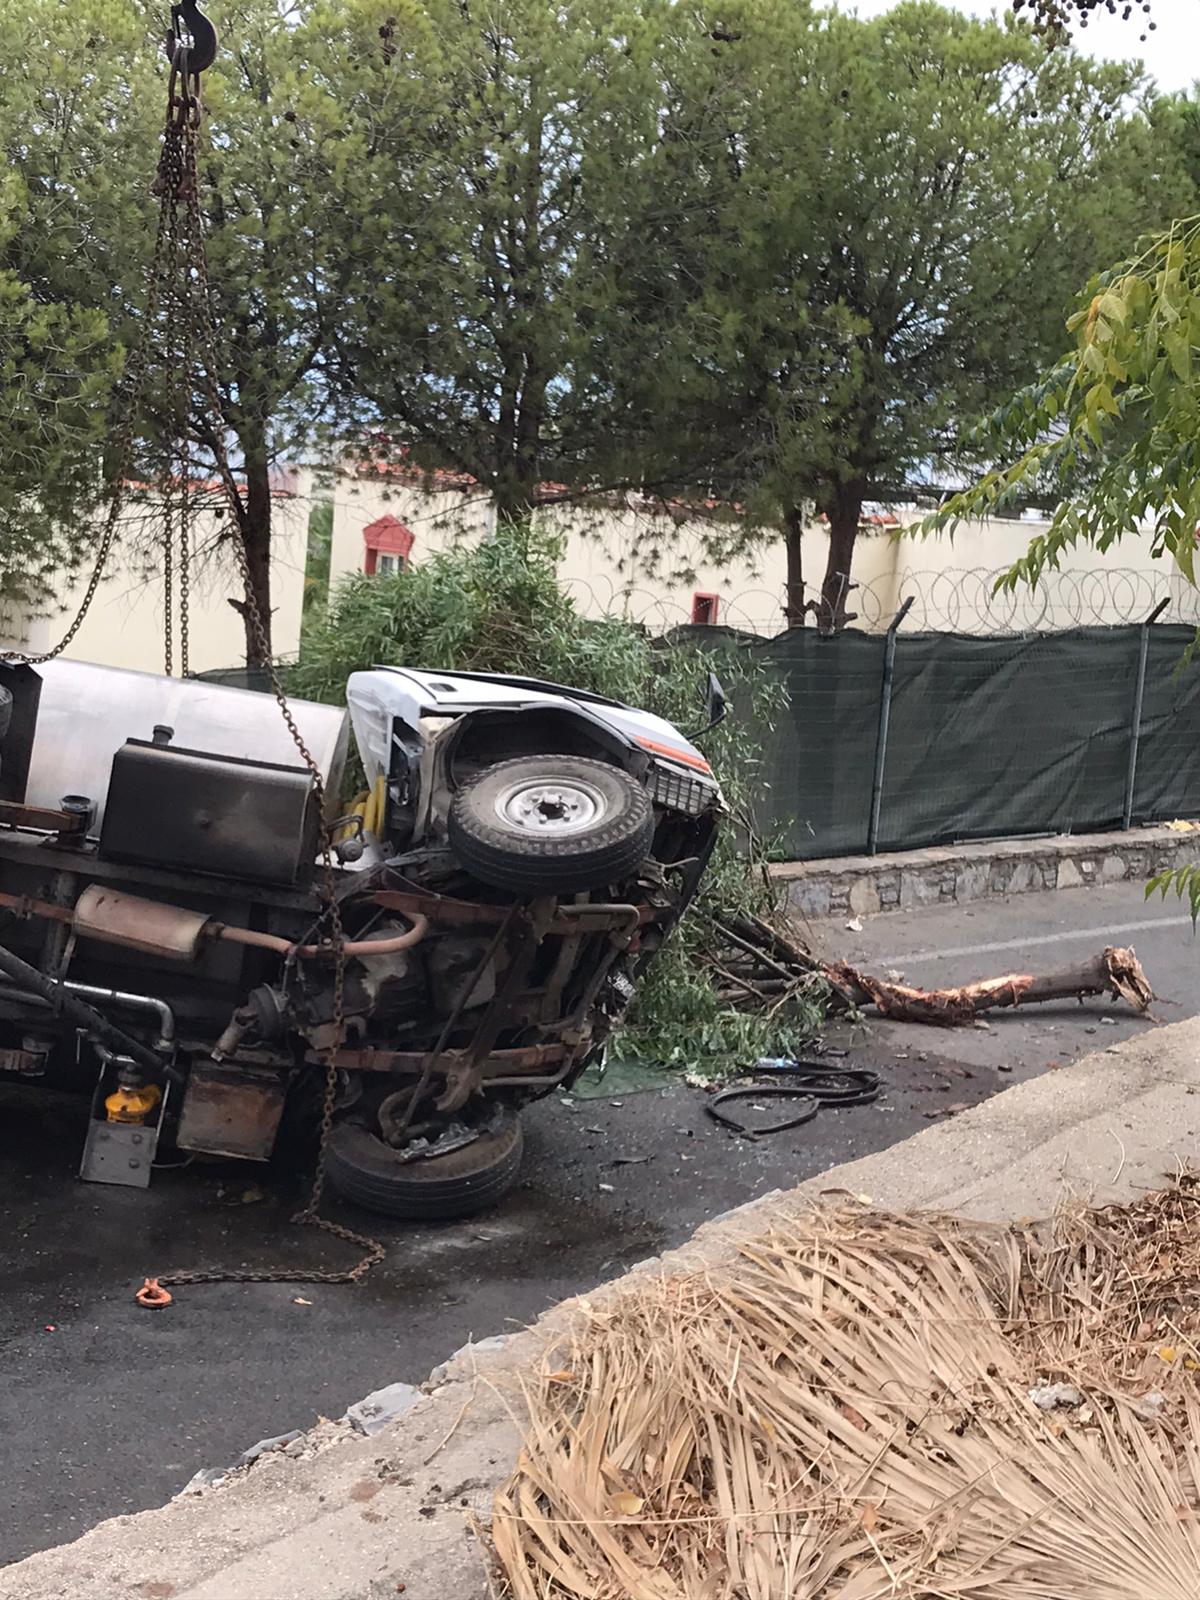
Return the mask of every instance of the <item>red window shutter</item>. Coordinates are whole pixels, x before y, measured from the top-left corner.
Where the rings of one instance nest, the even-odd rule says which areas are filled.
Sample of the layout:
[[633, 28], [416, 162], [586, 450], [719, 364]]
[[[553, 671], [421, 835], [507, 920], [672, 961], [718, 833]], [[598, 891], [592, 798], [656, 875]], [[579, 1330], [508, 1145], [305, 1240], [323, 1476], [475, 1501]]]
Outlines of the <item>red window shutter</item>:
[[720, 598], [717, 594], [696, 591], [692, 597], [691, 620], [694, 625], [715, 625], [719, 616]]

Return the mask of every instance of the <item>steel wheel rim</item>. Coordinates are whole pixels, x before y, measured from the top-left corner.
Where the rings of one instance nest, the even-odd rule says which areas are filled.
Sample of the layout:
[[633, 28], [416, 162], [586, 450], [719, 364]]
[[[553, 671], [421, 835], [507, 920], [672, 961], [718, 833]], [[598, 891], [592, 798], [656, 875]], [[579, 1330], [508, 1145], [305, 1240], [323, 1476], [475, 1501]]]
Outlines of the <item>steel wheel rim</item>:
[[575, 777], [568, 779], [526, 779], [510, 785], [497, 796], [494, 805], [496, 815], [507, 826], [522, 833], [545, 838], [567, 838], [587, 830], [606, 817], [610, 804], [600, 789], [587, 781]]

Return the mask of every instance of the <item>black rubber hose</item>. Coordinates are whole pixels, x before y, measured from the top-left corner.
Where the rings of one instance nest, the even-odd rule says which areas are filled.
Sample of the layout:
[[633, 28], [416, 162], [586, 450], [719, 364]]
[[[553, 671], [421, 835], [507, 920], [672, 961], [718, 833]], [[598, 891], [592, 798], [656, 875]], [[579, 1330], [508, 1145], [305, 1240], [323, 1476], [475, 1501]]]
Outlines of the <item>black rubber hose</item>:
[[111, 1022], [98, 1011], [40, 971], [0, 945], [0, 971], [24, 988], [43, 998], [57, 1011], [65, 1015], [109, 1045], [116, 1053], [127, 1055], [156, 1077], [163, 1077], [176, 1084], [184, 1083], [184, 1075], [148, 1047]]
[[[758, 1136], [775, 1134], [802, 1126], [816, 1117], [820, 1109], [820, 1102], [801, 1088], [781, 1085], [735, 1087], [721, 1092], [707, 1102], [705, 1108], [710, 1117], [736, 1133]], [[794, 1116], [784, 1121], [760, 1127], [749, 1127], [727, 1114], [720, 1108], [741, 1100], [759, 1100], [767, 1098], [789, 1099], [799, 1103], [801, 1108]]]
[[793, 1060], [779, 1065], [761, 1065], [755, 1069], [757, 1073], [792, 1083], [815, 1098], [824, 1105], [845, 1106], [870, 1103], [879, 1097], [881, 1083], [879, 1074], [867, 1068], [833, 1067], [820, 1060]]
[[[880, 1075], [866, 1068], [832, 1068], [820, 1060], [794, 1060], [777, 1065], [761, 1065], [755, 1071], [782, 1081], [733, 1087], [719, 1093], [706, 1103], [705, 1109], [713, 1119], [736, 1133], [758, 1136], [772, 1135], [801, 1126], [814, 1119], [822, 1106], [843, 1107], [873, 1103], [880, 1093]], [[738, 1101], [773, 1099], [797, 1100], [802, 1108], [795, 1116], [785, 1121], [760, 1127], [747, 1127], [720, 1109]]]

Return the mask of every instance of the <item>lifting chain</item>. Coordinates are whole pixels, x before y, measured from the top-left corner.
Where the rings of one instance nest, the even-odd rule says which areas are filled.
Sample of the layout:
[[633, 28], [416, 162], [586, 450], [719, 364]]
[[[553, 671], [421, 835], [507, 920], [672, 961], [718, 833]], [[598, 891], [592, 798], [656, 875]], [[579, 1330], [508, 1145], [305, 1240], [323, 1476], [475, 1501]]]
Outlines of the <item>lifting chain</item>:
[[[185, 69], [181, 74], [183, 106], [176, 109], [173, 89], [163, 150], [178, 140], [178, 165], [173, 154], [169, 171], [178, 173], [178, 195], [185, 207], [183, 270], [191, 279], [192, 326], [187, 331], [195, 337], [203, 396], [213, 426], [214, 454], [231, 524], [233, 553], [244, 590], [246, 610], [254, 643], [286, 727], [311, 778], [314, 801], [322, 818], [326, 811], [325, 785], [320, 767], [308, 748], [296, 722], [274, 662], [253, 579], [243, 527], [241, 496], [223, 444], [224, 424], [200, 201], [197, 154], [200, 108], [198, 75], [189, 76]], [[331, 837], [326, 829], [322, 833], [322, 865], [325, 907], [333, 966], [333, 1029], [326, 1056], [319, 1143], [312, 1183], [306, 1204], [293, 1220], [298, 1224], [314, 1227], [364, 1252], [350, 1269], [330, 1271], [293, 1269], [182, 1271], [159, 1277], [163, 1285], [233, 1282], [292, 1282], [351, 1283], [359, 1280], [385, 1257], [385, 1249], [378, 1241], [319, 1215], [326, 1179], [326, 1157], [338, 1087], [337, 1053], [344, 1034], [345, 976], [345, 938], [337, 896]], [[180, 589], [186, 592], [186, 547], [181, 546]], [[186, 630], [180, 642], [186, 660]]]
[[[185, 143], [179, 135], [185, 122], [192, 122], [195, 133], [200, 119], [199, 71], [190, 64], [188, 48], [179, 28], [190, 20], [211, 33], [211, 25], [196, 12], [193, 0], [184, 16], [180, 6], [172, 11], [172, 59], [167, 122], [153, 191], [160, 199], [155, 241], [149, 272], [145, 314], [120, 384], [113, 478], [103, 526], [83, 596], [68, 627], [57, 643], [45, 652], [1, 651], [0, 663], [38, 665], [55, 659], [70, 647], [86, 619], [106, 571], [126, 502], [132, 470], [137, 421], [140, 415], [155, 332], [162, 314], [185, 329], [189, 320], [184, 313], [190, 286], [176, 259], [179, 251], [178, 206], [185, 193]], [[185, 451], [179, 542], [179, 581], [181, 672], [187, 677], [189, 669], [190, 507]], [[172, 494], [169, 463], [163, 487], [164, 654], [166, 675], [173, 673]], [[204, 42], [208, 51], [216, 46], [214, 34]]]
[[[38, 665], [60, 656], [74, 641], [93, 603], [113, 547], [132, 471], [135, 433], [144, 393], [154, 332], [162, 316], [176, 322], [184, 352], [185, 406], [197, 373], [212, 427], [217, 470], [231, 525], [233, 550], [253, 639], [289, 733], [311, 778], [314, 803], [323, 819], [326, 811], [324, 779], [296, 723], [272, 657], [246, 548], [240, 493], [223, 442], [225, 432], [200, 204], [197, 147], [201, 116], [200, 71], [211, 62], [216, 34], [190, 0], [172, 9], [171, 68], [167, 116], [154, 190], [160, 203], [143, 324], [126, 368], [111, 495], [93, 566], [77, 612], [56, 646], [42, 653], [0, 652], [0, 661]], [[160, 1278], [163, 1285], [233, 1282], [316, 1282], [333, 1284], [357, 1282], [385, 1257], [380, 1242], [319, 1215], [326, 1179], [326, 1153], [338, 1088], [337, 1054], [344, 1034], [345, 937], [337, 898], [331, 839], [327, 830], [322, 833], [323, 887], [334, 983], [333, 1028], [325, 1063], [319, 1147], [308, 1200], [293, 1221], [322, 1231], [364, 1252], [355, 1265], [343, 1271], [294, 1269], [180, 1271]], [[189, 671], [190, 497], [183, 429], [178, 552], [181, 671]], [[168, 464], [164, 509], [165, 663], [168, 676], [173, 670], [172, 604], [173, 582], [172, 533], [176, 518]], [[196, 341], [194, 357], [188, 339]]]

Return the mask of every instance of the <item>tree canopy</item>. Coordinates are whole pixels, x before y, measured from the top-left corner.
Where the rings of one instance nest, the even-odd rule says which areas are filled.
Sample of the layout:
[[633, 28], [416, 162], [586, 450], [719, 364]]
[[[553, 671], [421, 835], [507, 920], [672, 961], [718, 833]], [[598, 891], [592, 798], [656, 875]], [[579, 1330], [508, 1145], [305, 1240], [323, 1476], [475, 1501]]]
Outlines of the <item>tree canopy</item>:
[[132, 137], [127, 90], [113, 69], [115, 61], [140, 45], [141, 28], [121, 0], [98, 3], [86, 29], [64, 7], [9, 5], [0, 8], [6, 47], [0, 66], [0, 147], [5, 163], [0, 182], [0, 593], [21, 599], [35, 596], [51, 571], [71, 564], [93, 536], [91, 523], [104, 489], [101, 465], [110, 401], [122, 371], [127, 324], [121, 290], [102, 261], [103, 241], [124, 229], [135, 251], [140, 230], [124, 203], [119, 173]]
[[[1096, 258], [1168, 212], [1179, 183], [1173, 147], [1155, 149], [1130, 70], [1091, 62], [1062, 47], [1051, 52], [1027, 30], [974, 20], [930, 4], [909, 2], [869, 24], [831, 12], [787, 12], [766, 0], [742, 10], [738, 37], [721, 49], [740, 56], [743, 84], [722, 103], [729, 160], [702, 172], [682, 255], [688, 269], [670, 277], [665, 315], [654, 282], [642, 286], [647, 360], [619, 374], [658, 477], [676, 454], [682, 475], [706, 459], [710, 485], [789, 529], [789, 612], [799, 621], [807, 605], [799, 560], [801, 529], [813, 509], [827, 517], [832, 541], [819, 601], [807, 603], [824, 626], [837, 629], [848, 617], [853, 549], [864, 501], [903, 498], [961, 452], [961, 425], [1037, 369], [1055, 344], [1070, 294]], [[713, 98], [701, 79], [694, 98], [707, 114]], [[634, 429], [612, 435], [623, 446]]]
[[[321, 48], [321, 32], [305, 33], [299, 13], [268, 0], [242, 0], [219, 8], [222, 43], [217, 66], [205, 76], [201, 186], [219, 386], [226, 429], [216, 427], [201, 373], [202, 350], [169, 294], [154, 327], [143, 329], [157, 201], [152, 188], [166, 101], [163, 15], [153, 0], [80, 0], [68, 10], [53, 0], [0, 0], [0, 24], [14, 48], [0, 69], [0, 127], [8, 170], [1, 200], [0, 263], [11, 275], [0, 319], [0, 362], [30, 372], [28, 400], [15, 385], [6, 392], [12, 435], [0, 435], [0, 512], [14, 569], [28, 573], [23, 553], [45, 515], [62, 535], [50, 548], [51, 566], [90, 543], [89, 519], [106, 490], [100, 462], [128, 399], [113, 381], [137, 338], [149, 340], [145, 402], [139, 416], [138, 477], [210, 481], [218, 445], [232, 453], [243, 488], [238, 513], [259, 606], [270, 624], [271, 466], [281, 454], [307, 443], [326, 403], [319, 371], [329, 327], [328, 243], [347, 224], [343, 201], [330, 193], [319, 151], [340, 138], [340, 115], [310, 82], [311, 53]], [[35, 428], [25, 482], [14, 473], [21, 433]], [[218, 520], [215, 540], [223, 547], [230, 531]], [[246, 610], [235, 582], [230, 603]], [[256, 653], [247, 627], [248, 660]]]
[[[1175, 105], [1144, 105], [1131, 72], [1046, 46], [1029, 28], [972, 19], [919, 0], [869, 22], [788, 0], [725, 0], [720, 11], [650, 0], [571, 0], [551, 10], [530, 0], [480, 10], [469, 0], [234, 1], [214, 6], [222, 45], [205, 83], [202, 189], [225, 440], [217, 440], [196, 367], [167, 316], [149, 335], [167, 358], [150, 384], [139, 449], [146, 474], [209, 475], [217, 443], [231, 447], [244, 485], [238, 513], [260, 606], [268, 611], [272, 463], [317, 446], [322, 428], [336, 426], [352, 447], [469, 474], [514, 522], [542, 500], [612, 488], [720, 498], [737, 513], [713, 528], [714, 546], [790, 534], [789, 614], [839, 627], [849, 615], [853, 547], [864, 499], [893, 497], [959, 449], [962, 421], [1033, 375], [1050, 354], [1072, 286], [1141, 229], [1163, 220], [1186, 182], [1187, 115]], [[102, 490], [101, 456], [119, 410], [121, 361], [141, 329], [155, 206], [150, 187], [166, 89], [158, 7], [145, 0], [0, 0], [0, 21], [15, 44], [0, 67], [0, 367], [9, 378], [0, 412], [0, 516], [12, 586], [33, 581], [35, 547], [50, 564], [69, 558]], [[799, 528], [814, 510], [828, 517], [832, 542], [820, 599], [809, 606], [799, 562]]]
[[[1200, 506], [1200, 216], [1192, 214], [1142, 239], [1130, 252], [1093, 276], [1078, 297], [1059, 344], [1072, 343], [1030, 383], [1008, 396], [978, 428], [974, 446], [991, 464], [969, 488], [951, 498], [929, 525], [936, 528], [1016, 502], [1035, 492], [1055, 502], [1048, 526], [1004, 581], [1036, 583], [1045, 568], [1058, 566], [1065, 552], [1082, 542], [1106, 552], [1125, 536], [1150, 531], [1155, 553], [1170, 558], [1191, 583], [1196, 581], [1195, 552]], [[1200, 153], [1195, 102], [1182, 102], [1172, 108], [1193, 173]], [[1200, 205], [1200, 186], [1189, 197]]]

